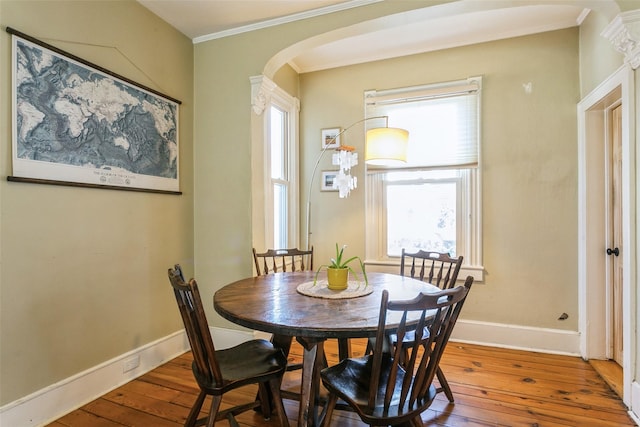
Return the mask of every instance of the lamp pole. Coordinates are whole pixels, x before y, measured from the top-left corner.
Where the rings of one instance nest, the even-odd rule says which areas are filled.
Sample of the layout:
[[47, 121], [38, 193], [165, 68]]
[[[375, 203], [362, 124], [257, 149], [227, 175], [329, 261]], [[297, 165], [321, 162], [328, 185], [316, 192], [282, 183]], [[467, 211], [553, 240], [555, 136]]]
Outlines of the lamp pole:
[[312, 173], [309, 184], [307, 202], [306, 229], [306, 249], [310, 250], [311, 230], [310, 224], [311, 218], [311, 196], [313, 184], [317, 169], [320, 162], [328, 148], [332, 144], [344, 133], [356, 125], [372, 119], [385, 119], [386, 121], [385, 127], [388, 127], [388, 116], [376, 116], [362, 119], [355, 122], [350, 125], [333, 137], [325, 146], [316, 160]]

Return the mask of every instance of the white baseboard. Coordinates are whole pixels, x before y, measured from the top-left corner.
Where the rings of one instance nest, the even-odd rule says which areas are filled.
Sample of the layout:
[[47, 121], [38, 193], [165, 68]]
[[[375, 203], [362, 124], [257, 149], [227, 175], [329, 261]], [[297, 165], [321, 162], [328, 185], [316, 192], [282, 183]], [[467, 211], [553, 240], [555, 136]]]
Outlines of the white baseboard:
[[628, 413], [629, 415], [636, 424], [636, 425], [640, 425], [640, 383], [633, 381], [631, 387], [631, 407]]
[[[8, 404], [0, 408], [0, 426], [13, 427], [35, 427], [45, 425], [147, 372], [189, 350], [189, 344], [183, 329], [182, 330], [105, 362]], [[124, 373], [125, 365], [135, 365], [138, 366]]]
[[[189, 350], [189, 344], [183, 329], [182, 330], [101, 364], [8, 404], [0, 408], [0, 426], [15, 427], [35, 427], [42, 426], [132, 380]], [[579, 339], [578, 332], [471, 321], [460, 319], [457, 324], [451, 340], [492, 346], [575, 356], [579, 356]], [[269, 338], [268, 334], [211, 327], [211, 332], [218, 349], [227, 348], [254, 338]], [[640, 408], [640, 386], [634, 382], [634, 394], [635, 398], [633, 408]], [[139, 357], [139, 365], [133, 369], [123, 373], [124, 366]]]
[[578, 331], [572, 331], [544, 328], [538, 328], [525, 326], [484, 322], [460, 319], [456, 324], [451, 340], [489, 346], [564, 355], [580, 356], [579, 335]]
[[[573, 356], [580, 357], [578, 332], [554, 329], [538, 328], [523, 326], [464, 320], [460, 318], [456, 325], [450, 341], [463, 342], [488, 346]], [[271, 334], [254, 330], [252, 338], [270, 339]]]

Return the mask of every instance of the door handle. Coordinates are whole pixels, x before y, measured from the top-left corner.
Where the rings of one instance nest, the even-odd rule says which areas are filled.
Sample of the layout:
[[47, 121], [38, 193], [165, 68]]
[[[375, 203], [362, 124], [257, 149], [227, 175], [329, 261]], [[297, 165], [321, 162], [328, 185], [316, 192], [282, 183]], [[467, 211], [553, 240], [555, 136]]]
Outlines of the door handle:
[[619, 247], [618, 249], [617, 247], [613, 249], [609, 248], [606, 251], [607, 255], [612, 255], [612, 254], [616, 256], [616, 257], [619, 256]]

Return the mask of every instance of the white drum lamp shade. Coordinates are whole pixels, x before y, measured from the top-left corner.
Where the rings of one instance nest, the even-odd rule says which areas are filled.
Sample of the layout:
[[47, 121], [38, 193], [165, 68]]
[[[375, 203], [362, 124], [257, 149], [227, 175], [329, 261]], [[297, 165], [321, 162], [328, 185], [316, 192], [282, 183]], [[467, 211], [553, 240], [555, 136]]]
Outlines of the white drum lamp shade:
[[384, 127], [386, 128], [375, 128], [367, 131], [366, 138], [365, 162], [372, 165], [388, 166], [396, 164], [406, 163], [409, 134], [407, 130], [396, 128]]

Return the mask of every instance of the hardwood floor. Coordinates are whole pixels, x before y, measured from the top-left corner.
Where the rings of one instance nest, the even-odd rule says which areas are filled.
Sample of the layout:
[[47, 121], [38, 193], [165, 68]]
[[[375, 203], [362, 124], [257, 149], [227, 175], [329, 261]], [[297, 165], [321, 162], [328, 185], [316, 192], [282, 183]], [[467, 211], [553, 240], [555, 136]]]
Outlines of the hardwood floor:
[[590, 360], [589, 362], [598, 373], [613, 390], [618, 396], [622, 397], [623, 381], [623, 371], [622, 367], [612, 360]]
[[[579, 358], [496, 348], [450, 342], [441, 365], [454, 393], [455, 403], [449, 404], [442, 392], [422, 418], [425, 426], [465, 427], [470, 426], [528, 426], [533, 427], [574, 426], [634, 426], [622, 401], [590, 364]], [[49, 427], [111, 427], [122, 426], [147, 427], [181, 427], [198, 391], [190, 370], [191, 354], [187, 353], [130, 382], [50, 424]], [[265, 427], [277, 425], [276, 419], [265, 421], [260, 414], [251, 411], [236, 417], [242, 427]], [[364, 425], [354, 414], [337, 410], [330, 426], [353, 427]], [[248, 387], [229, 394], [226, 402], [254, 399], [256, 387]], [[291, 425], [295, 425], [298, 413], [297, 401], [285, 400], [285, 406]], [[294, 371], [286, 374], [282, 387], [294, 389], [302, 371]], [[326, 346], [327, 358], [331, 364], [337, 359], [337, 347], [335, 341], [329, 341]], [[355, 356], [363, 353], [364, 340], [354, 340], [352, 350]], [[296, 346], [289, 357], [298, 360], [301, 356], [301, 349]], [[225, 420], [215, 425], [229, 426]], [[208, 411], [208, 400], [203, 409]]]

